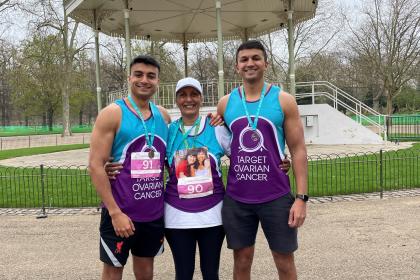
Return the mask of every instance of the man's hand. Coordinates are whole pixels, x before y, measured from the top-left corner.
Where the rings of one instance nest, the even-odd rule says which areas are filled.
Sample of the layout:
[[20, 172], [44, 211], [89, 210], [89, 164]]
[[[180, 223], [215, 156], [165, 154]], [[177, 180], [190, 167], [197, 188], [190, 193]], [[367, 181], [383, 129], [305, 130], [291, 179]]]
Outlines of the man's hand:
[[211, 118], [210, 123], [210, 125], [215, 126], [224, 125], [224, 121], [221, 115], [218, 114], [208, 113], [207, 117]]
[[130, 236], [134, 234], [135, 228], [133, 223], [129, 217], [125, 214], [120, 211], [116, 213], [109, 216], [111, 216], [111, 217], [114, 230], [117, 236], [128, 238]]
[[116, 176], [120, 173], [119, 170], [120, 170], [124, 167], [123, 166], [121, 163], [117, 162], [112, 162], [113, 158], [111, 156], [106, 163], [105, 162], [104, 168], [107, 174], [108, 178], [112, 180], [116, 179]]
[[288, 223], [289, 227], [296, 228], [302, 226], [305, 220], [306, 216], [306, 202], [300, 199], [296, 199], [292, 206], [290, 210]]

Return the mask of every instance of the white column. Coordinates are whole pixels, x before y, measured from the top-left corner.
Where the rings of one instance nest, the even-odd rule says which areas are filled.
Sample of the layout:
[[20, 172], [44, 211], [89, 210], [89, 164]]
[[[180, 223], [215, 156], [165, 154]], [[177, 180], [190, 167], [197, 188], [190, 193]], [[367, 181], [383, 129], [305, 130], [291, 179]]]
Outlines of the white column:
[[294, 96], [295, 96], [295, 69], [294, 48], [294, 32], [293, 17], [293, 13], [292, 0], [289, 0], [289, 9], [287, 13], [288, 15], [288, 44], [289, 58], [288, 62], [289, 62], [288, 68], [289, 82], [290, 83], [289, 88], [289, 93]]
[[186, 37], [184, 32], [183, 37], [183, 42], [184, 58], [184, 77], [188, 77], [188, 46], [188, 42], [186, 41]]
[[127, 77], [130, 76], [130, 66], [129, 68], [131, 61], [131, 46], [129, 18], [130, 14], [129, 16], [128, 0], [126, 0], [125, 3], [124, 15], [125, 31], [125, 39], [126, 51]]
[[242, 43], [243, 42], [245, 42], [249, 40], [248, 32], [248, 28], [244, 28], [243, 31]]
[[98, 114], [102, 107], [102, 99], [100, 81], [100, 66], [99, 47], [99, 32], [98, 30], [94, 30], [95, 36], [95, 44], [96, 68], [96, 88], [97, 98], [97, 102]]
[[218, 97], [219, 99], [224, 96], [224, 81], [223, 60], [223, 42], [222, 35], [221, 14], [221, 1], [219, 0], [215, 0], [216, 10], [217, 35], [218, 39], [218, 50], [217, 54], [218, 62]]
[[99, 43], [99, 27], [98, 20], [96, 12], [96, 10], [94, 10], [94, 24], [95, 50], [95, 54], [96, 78], [96, 89], [97, 101], [97, 105], [98, 115], [102, 107], [102, 99], [100, 81], [100, 64]]

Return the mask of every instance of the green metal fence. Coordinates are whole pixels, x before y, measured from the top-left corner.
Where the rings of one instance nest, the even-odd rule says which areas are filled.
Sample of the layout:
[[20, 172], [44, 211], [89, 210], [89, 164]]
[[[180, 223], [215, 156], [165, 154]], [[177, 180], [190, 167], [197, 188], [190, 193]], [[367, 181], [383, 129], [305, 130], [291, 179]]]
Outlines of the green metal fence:
[[[377, 192], [381, 195], [384, 191], [420, 188], [420, 149], [411, 149], [389, 152], [337, 155], [333, 154], [309, 156], [308, 176], [309, 196], [315, 197]], [[0, 208], [44, 208], [85, 207], [98, 206], [100, 202], [92, 185], [86, 167], [47, 167], [41, 166], [36, 168], [12, 168], [0, 167]], [[222, 166], [225, 182], [228, 167], [225, 161]], [[290, 171], [292, 189], [295, 190], [293, 175]]]
[[44, 167], [42, 164], [40, 167], [26, 168], [22, 168], [0, 167], [0, 207], [12, 208], [16, 207], [23, 208], [62, 207], [79, 207], [98, 206], [100, 201], [92, 184], [86, 167], [77, 167], [73, 166], [61, 167], [52, 167], [54, 166]]
[[420, 141], [420, 115], [407, 115], [405, 116], [387, 116], [386, 122], [387, 126], [387, 136], [388, 140], [393, 141]]

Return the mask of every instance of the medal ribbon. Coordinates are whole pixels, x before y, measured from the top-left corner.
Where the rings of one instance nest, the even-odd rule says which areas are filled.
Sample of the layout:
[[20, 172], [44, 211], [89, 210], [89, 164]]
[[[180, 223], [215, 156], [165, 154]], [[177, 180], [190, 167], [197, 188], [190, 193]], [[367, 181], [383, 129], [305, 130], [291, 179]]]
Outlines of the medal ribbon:
[[195, 130], [193, 144], [193, 148], [195, 147], [195, 143], [198, 131], [200, 126], [201, 116], [199, 116], [194, 123], [191, 128], [190, 128], [185, 133], [185, 128], [182, 119], [183, 118], [179, 119], [179, 125], [169, 143], [169, 149], [171, 152], [169, 157], [168, 158], [168, 164], [170, 165], [172, 161], [174, 154], [178, 148], [179, 146], [175, 148], [172, 147], [173, 145], [178, 132], [178, 128], [181, 130], [182, 134], [182, 141], [180, 142], [183, 142], [186, 149], [189, 149], [189, 146], [187, 140], [188, 137], [193, 128], [195, 127]]
[[180, 122], [180, 126], [182, 133], [184, 145], [186, 149], [189, 149], [189, 145], [186, 139], [187, 139], [188, 136], [193, 128], [195, 127], [195, 130], [193, 144], [192, 148], [195, 148], [195, 142], [199, 127], [198, 123], [199, 124], [201, 120], [201, 115], [194, 123], [192, 127], [186, 132], [185, 131], [184, 123], [183, 122], [181, 118]]
[[[146, 125], [146, 123], [141, 112], [138, 107], [135, 103], [130, 94], [128, 97], [128, 99], [129, 101], [132, 106], [136, 112], [142, 123], [145, 133], [146, 142], [148, 147], [152, 150], [153, 143], [155, 135], [155, 117], [153, 116], [153, 121], [150, 133], [150, 136]], [[149, 101], [149, 104], [152, 114], [153, 115], [157, 112], [154, 112], [153, 107], [151, 101]]]
[[263, 101], [265, 96], [267, 84], [265, 82], [262, 90], [260, 98], [256, 113], [255, 114], [254, 121], [252, 121], [248, 110], [246, 104], [246, 97], [245, 90], [243, 86], [241, 86], [241, 88], [243, 95], [241, 99], [242, 101], [243, 107], [245, 111], [246, 115], [249, 125], [252, 129], [252, 130], [256, 130], [259, 116]]

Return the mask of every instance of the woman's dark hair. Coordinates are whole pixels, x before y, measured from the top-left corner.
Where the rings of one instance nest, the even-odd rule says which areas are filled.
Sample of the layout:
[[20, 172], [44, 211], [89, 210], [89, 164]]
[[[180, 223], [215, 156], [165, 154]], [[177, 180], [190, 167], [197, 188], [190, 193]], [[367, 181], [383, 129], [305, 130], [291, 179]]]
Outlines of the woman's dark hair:
[[[196, 153], [196, 157], [197, 159], [194, 165], [194, 168], [197, 169], [198, 169], [199, 165], [200, 165], [197, 155], [200, 153], [204, 153], [206, 156], [207, 150], [208, 149], [203, 148], [199, 148]], [[203, 160], [203, 164], [204, 166], [204, 162]]]
[[195, 166], [197, 162], [197, 159], [194, 163], [190, 164], [188, 161], [188, 157], [190, 156], [194, 156], [196, 159], [196, 153], [194, 151], [190, 150], [188, 150], [186, 155], [185, 158], [187, 162], [186, 173], [185, 175], [188, 177], [191, 177], [193, 175], [191, 171], [192, 168], [195, 168]]

